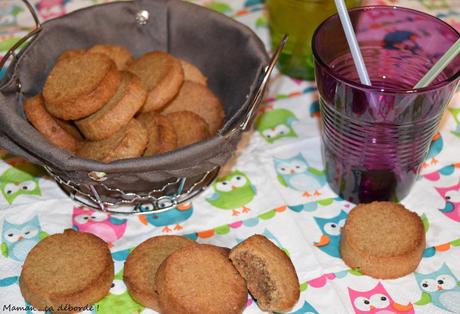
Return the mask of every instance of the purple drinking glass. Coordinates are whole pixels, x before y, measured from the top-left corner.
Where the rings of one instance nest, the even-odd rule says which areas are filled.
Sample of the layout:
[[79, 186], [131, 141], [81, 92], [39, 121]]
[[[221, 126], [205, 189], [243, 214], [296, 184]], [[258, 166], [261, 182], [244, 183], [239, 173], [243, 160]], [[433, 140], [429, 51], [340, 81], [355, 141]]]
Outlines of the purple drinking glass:
[[315, 74], [320, 100], [322, 151], [325, 162], [329, 185], [340, 197], [355, 203], [383, 200], [399, 201], [406, 196], [416, 179], [442, 115], [458, 84], [460, 72], [460, 56], [456, 57], [428, 87], [417, 89], [412, 88], [460, 36], [458, 32], [449, 25], [433, 16], [407, 8], [384, 6], [356, 8], [349, 13], [372, 84], [372, 86], [361, 85], [338, 15], [331, 16], [316, 29], [312, 42], [315, 65]]

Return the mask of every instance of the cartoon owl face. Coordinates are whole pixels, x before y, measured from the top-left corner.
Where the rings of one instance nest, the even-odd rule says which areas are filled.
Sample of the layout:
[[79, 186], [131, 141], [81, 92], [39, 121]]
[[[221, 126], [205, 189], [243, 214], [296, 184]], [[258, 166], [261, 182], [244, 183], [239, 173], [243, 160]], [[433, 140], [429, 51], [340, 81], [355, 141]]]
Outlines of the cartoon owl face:
[[346, 212], [345, 211], [341, 211], [337, 216], [330, 218], [328, 218], [314, 217], [315, 220], [320, 229], [321, 229], [322, 233], [327, 235], [331, 238], [336, 237], [340, 237], [341, 232], [341, 228], [345, 225], [346, 220], [348, 216]]
[[109, 215], [108, 215], [104, 213], [86, 208], [80, 207], [74, 207], [72, 217], [72, 221], [75, 226], [82, 227], [87, 227], [95, 223], [100, 223], [109, 220]]
[[274, 158], [275, 169], [277, 173], [283, 176], [287, 176], [295, 174], [304, 173], [307, 171], [308, 167], [308, 163], [301, 154], [299, 154], [291, 158], [287, 159]]
[[293, 133], [293, 129], [288, 125], [284, 124], [280, 124], [270, 129], [265, 129], [265, 130], [261, 132], [262, 136], [269, 142], [273, 142], [284, 137], [292, 137]]
[[19, 225], [15, 225], [10, 223], [6, 220], [4, 221], [2, 233], [2, 240], [7, 243], [13, 244], [24, 239], [32, 239], [38, 236], [40, 230], [40, 226], [36, 215], [32, 220], [29, 221], [24, 224]]
[[372, 290], [364, 291], [359, 291], [348, 288], [350, 300], [354, 309], [355, 313], [359, 314], [363, 313], [370, 314], [378, 313], [384, 310], [389, 310], [393, 313], [392, 309], [392, 305], [394, 302], [391, 297], [380, 282]]
[[437, 293], [443, 293], [450, 290], [456, 290], [460, 291], [460, 287], [456, 284], [459, 282], [448, 266], [444, 263], [439, 270], [428, 274], [415, 273], [415, 276], [420, 289], [430, 294]]
[[215, 190], [219, 192], [226, 193], [239, 188], [242, 188], [248, 185], [250, 181], [249, 180], [246, 175], [240, 172], [236, 172], [229, 176], [228, 176], [223, 180], [216, 182], [215, 186]]
[[111, 245], [111, 243], [119, 239], [125, 232], [128, 220], [116, 218], [114, 216], [83, 207], [74, 207], [72, 217], [73, 228], [79, 231], [91, 233], [99, 237]]
[[66, 2], [68, 2], [68, 0], [40, 0], [36, 5], [36, 7], [40, 15], [45, 19], [47, 19], [55, 17], [60, 16], [66, 13], [65, 6]]
[[340, 258], [340, 249], [341, 229], [344, 225], [347, 217], [347, 213], [342, 210], [336, 217], [328, 218], [314, 217], [314, 220], [321, 230], [322, 234], [320, 241], [315, 244], [320, 250], [329, 255], [333, 257]]
[[428, 299], [435, 306], [453, 313], [460, 313], [460, 288], [459, 281], [449, 267], [444, 262], [438, 271], [425, 274], [415, 272], [415, 277], [418, 285], [422, 292], [422, 299]]
[[[156, 212], [144, 215], [139, 216], [140, 220], [145, 224], [149, 223], [157, 227], [183, 223], [185, 221], [190, 218], [193, 213], [193, 207], [192, 203], [187, 202], [174, 206], [166, 211], [160, 212]], [[152, 211], [154, 207], [152, 204], [142, 204], [140, 207], [140, 211]], [[171, 206], [172, 204], [171, 202], [167, 207]], [[168, 228], [163, 229], [167, 230]]]
[[5, 219], [3, 223], [2, 232], [2, 251], [9, 257], [18, 261], [23, 261], [34, 245], [39, 242], [41, 227], [39, 221], [38, 216], [35, 216], [27, 222], [20, 224], [15, 224], [11, 223]]
[[419, 285], [421, 289], [422, 290], [426, 292], [431, 293], [441, 290], [449, 290], [454, 289], [457, 285], [455, 278], [455, 277], [449, 274], [441, 274], [433, 278], [426, 278], [420, 281]]
[[256, 193], [256, 189], [252, 184], [248, 176], [239, 170], [235, 170], [226, 176], [217, 179], [212, 185], [214, 191], [213, 195], [206, 199], [207, 201], [214, 206], [223, 209], [232, 209], [239, 208], [250, 202], [254, 197]]
[[0, 188], [3, 195], [9, 204], [13, 203], [16, 198], [21, 195], [41, 195], [41, 191], [39, 185], [38, 178], [34, 176], [25, 169], [26, 168], [22, 169], [18, 167], [11, 167], [4, 172], [0, 177]]
[[290, 111], [286, 109], [274, 109], [264, 113], [257, 119], [256, 124], [256, 128], [267, 142], [272, 143], [277, 140], [288, 137], [297, 137], [297, 135], [292, 127], [294, 121], [298, 120], [294, 114]]
[[282, 158], [274, 157], [273, 159], [278, 181], [284, 186], [299, 191], [316, 191], [322, 188], [326, 183], [326, 178], [323, 171], [317, 169], [310, 166], [308, 162], [300, 152], [298, 154], [290, 158]]

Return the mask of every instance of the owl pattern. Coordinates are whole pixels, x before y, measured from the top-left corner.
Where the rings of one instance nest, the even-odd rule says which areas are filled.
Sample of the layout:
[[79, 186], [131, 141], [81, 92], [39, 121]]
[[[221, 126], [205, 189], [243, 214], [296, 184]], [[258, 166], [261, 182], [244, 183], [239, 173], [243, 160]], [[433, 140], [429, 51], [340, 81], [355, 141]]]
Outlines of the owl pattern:
[[453, 115], [455, 123], [456, 123], [456, 129], [450, 132], [455, 135], [455, 136], [460, 137], [460, 108], [449, 108], [450, 113]]
[[213, 194], [206, 199], [212, 206], [226, 210], [232, 210], [232, 215], [236, 216], [242, 213], [238, 210], [241, 209], [244, 214], [251, 210], [246, 205], [252, 201], [256, 194], [256, 189], [246, 174], [236, 169], [226, 176], [219, 178], [212, 184]]
[[[13, 4], [6, 2], [4, 2], [0, 4], [0, 26], [2, 30], [7, 29], [5, 28], [15, 27], [17, 24], [17, 15], [23, 10], [20, 6], [16, 5], [11, 5]], [[1, 35], [1, 30], [0, 33]]]
[[413, 306], [410, 302], [408, 305], [402, 305], [395, 302], [380, 281], [378, 284], [373, 289], [365, 291], [359, 291], [348, 288], [349, 295], [352, 306], [356, 314], [413, 314], [414, 312]]
[[94, 308], [98, 310], [92, 312], [99, 314], [110, 314], [114, 313], [115, 308], [118, 313], [125, 313], [136, 314], [141, 313], [145, 308], [132, 299], [128, 292], [125, 284], [123, 280], [123, 270], [120, 270], [115, 276], [108, 294], [103, 299], [96, 303]]
[[460, 178], [458, 183], [452, 186], [446, 187], [435, 187], [436, 191], [438, 192], [440, 196], [444, 198], [445, 202], [445, 208], [439, 209], [442, 213], [451, 219], [457, 222], [460, 222]]
[[325, 253], [333, 257], [340, 258], [340, 253], [339, 248], [341, 236], [341, 229], [345, 224], [348, 214], [342, 210], [337, 216], [330, 218], [313, 217], [316, 223], [319, 227], [322, 233], [322, 235], [319, 242], [313, 244]]
[[290, 314], [319, 314], [317, 310], [308, 302], [305, 299], [302, 307], [295, 311], [287, 313]]
[[42, 230], [38, 216], [35, 216], [22, 224], [14, 224], [5, 219], [3, 222], [2, 231], [2, 240], [1, 247], [2, 255], [4, 256], [20, 262], [24, 261], [27, 255], [34, 246], [42, 239], [48, 235], [47, 233]]
[[[176, 206], [166, 211], [155, 213], [140, 215], [139, 218], [141, 222], [145, 225], [151, 224], [156, 227], [163, 227], [161, 232], [171, 232], [172, 230], [170, 226], [174, 225], [173, 229], [177, 231], [184, 229], [181, 224], [187, 220], [192, 216], [193, 212], [193, 205], [189, 202], [185, 203], [176, 205]], [[153, 205], [149, 204], [144, 204], [140, 206], [140, 210], [144, 212], [149, 211], [153, 209]]]
[[439, 308], [454, 313], [460, 313], [460, 282], [447, 265], [448, 264], [443, 263], [439, 270], [425, 274], [415, 272], [415, 277], [418, 285], [422, 292], [421, 299], [415, 304], [420, 305], [425, 305], [430, 303]]
[[274, 142], [284, 138], [290, 138], [297, 137], [296, 133], [292, 126], [293, 123], [298, 120], [294, 113], [286, 109], [275, 109], [271, 110], [268, 110], [261, 114], [257, 119], [255, 125], [256, 125], [256, 129], [260, 134], [268, 143], [273, 144]]
[[310, 196], [318, 196], [322, 194], [318, 191], [326, 185], [326, 176], [324, 171], [311, 167], [308, 162], [301, 153], [300, 153], [292, 157], [283, 159], [276, 157], [273, 158], [275, 170], [277, 174], [277, 178], [281, 185], [298, 191], [303, 192], [303, 196], [309, 197]]
[[114, 242], [122, 237], [126, 230], [127, 224], [127, 219], [121, 219], [105, 213], [87, 208], [82, 206], [82, 207], [73, 207], [72, 219], [73, 229], [77, 231], [91, 233], [97, 236], [107, 242], [109, 247], [113, 247], [113, 242]]
[[443, 148], [444, 144], [443, 138], [440, 132], [437, 132], [433, 137], [430, 145], [429, 150], [425, 159], [425, 161], [422, 165], [423, 168], [426, 168], [431, 165], [435, 165], [439, 162], [437, 161], [436, 156], [440, 154]]
[[58, 17], [63, 15], [66, 14], [66, 9], [65, 5], [71, 0], [41, 0], [36, 3], [36, 8], [39, 14], [42, 18], [46, 20], [52, 18]]
[[36, 165], [22, 161], [17, 164], [13, 163], [14, 166], [9, 168], [0, 175], [0, 188], [2, 193], [8, 204], [12, 204], [16, 198], [22, 195], [32, 195], [41, 196], [41, 190], [39, 184], [39, 177], [38, 177], [40, 170]]

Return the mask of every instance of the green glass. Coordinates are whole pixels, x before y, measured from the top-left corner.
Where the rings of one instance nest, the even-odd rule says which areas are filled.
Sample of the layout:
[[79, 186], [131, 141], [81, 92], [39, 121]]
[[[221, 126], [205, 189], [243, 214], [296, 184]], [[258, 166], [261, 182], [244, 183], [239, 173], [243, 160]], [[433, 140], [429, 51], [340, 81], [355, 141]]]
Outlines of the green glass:
[[[281, 54], [278, 63], [278, 67], [281, 72], [295, 78], [306, 80], [314, 80], [313, 61], [311, 45], [312, 36], [315, 30], [323, 20], [336, 13], [334, 0], [266, 0], [266, 4], [269, 17], [269, 24], [272, 46], [275, 50], [284, 34], [289, 34], [288, 41]], [[361, 0], [346, 0], [347, 8], [351, 8], [360, 5]]]

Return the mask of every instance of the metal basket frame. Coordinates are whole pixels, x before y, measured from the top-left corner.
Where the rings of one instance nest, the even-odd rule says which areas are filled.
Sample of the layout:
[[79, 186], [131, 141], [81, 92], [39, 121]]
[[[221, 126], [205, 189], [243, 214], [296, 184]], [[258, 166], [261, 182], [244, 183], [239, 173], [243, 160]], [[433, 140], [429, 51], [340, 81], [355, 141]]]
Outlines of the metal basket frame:
[[[58, 175], [54, 171], [51, 167], [44, 165], [43, 167], [50, 175], [72, 199], [87, 207], [112, 214], [133, 215], [147, 214], [153, 212], [157, 213], [169, 210], [180, 204], [188, 201], [202, 192], [212, 183], [217, 176], [220, 167], [216, 166], [205, 173], [198, 179], [185, 191], [184, 187], [187, 177], [180, 177], [173, 181], [167, 183], [161, 188], [152, 190], [141, 194], [110, 187], [103, 183], [108, 178], [108, 174], [103, 172], [89, 171], [88, 175], [95, 183], [89, 186], [89, 192], [83, 191], [81, 185], [72, 181], [63, 179]], [[231, 137], [235, 132], [242, 132], [246, 131], [256, 114], [268, 84], [269, 78], [276, 64], [280, 54], [287, 41], [287, 35], [285, 35], [274, 53], [269, 63], [261, 74], [260, 83], [256, 93], [242, 122], [226, 133], [221, 135], [227, 138]], [[0, 61], [0, 69], [2, 69], [10, 58], [17, 58], [16, 51], [24, 44], [31, 41], [42, 30], [42, 26], [34, 9], [28, 0], [22, 0], [32, 16], [35, 23], [35, 28], [13, 45]], [[104, 201], [96, 190], [101, 189], [119, 195], [119, 200], [115, 202]], [[136, 15], [136, 22], [141, 25], [145, 25], [149, 17], [149, 12], [145, 10], [141, 10]], [[176, 192], [170, 195], [161, 195], [167, 188], [177, 184]], [[16, 92], [21, 94], [21, 83], [18, 78], [16, 85]], [[129, 211], [118, 210], [114, 208], [133, 206]], [[150, 203], [153, 206], [143, 206]]]

